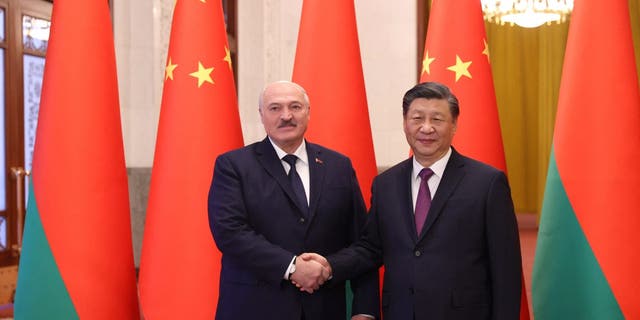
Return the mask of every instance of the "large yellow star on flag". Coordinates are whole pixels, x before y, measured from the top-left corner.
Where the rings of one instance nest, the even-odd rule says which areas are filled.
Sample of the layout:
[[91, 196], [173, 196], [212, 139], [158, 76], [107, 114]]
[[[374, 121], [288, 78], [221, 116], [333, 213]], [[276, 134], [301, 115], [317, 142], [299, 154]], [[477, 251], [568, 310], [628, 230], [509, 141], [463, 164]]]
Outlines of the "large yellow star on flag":
[[230, 50], [225, 46], [225, 58], [224, 56], [223, 60], [228, 63], [230, 69], [232, 69], [232, 63], [230, 54]]
[[422, 62], [422, 70], [421, 74], [425, 73], [430, 74], [430, 64], [436, 59], [433, 57], [429, 57], [429, 54], [428, 49], [425, 54], [425, 56]]
[[490, 63], [490, 56], [489, 52], [488, 43], [487, 44], [486, 39], [483, 39], [484, 49], [483, 48], [482, 54], [486, 55], [487, 57], [488, 62]]
[[198, 87], [202, 87], [201, 86], [204, 82], [208, 82], [212, 84], [214, 84], [210, 74], [214, 69], [214, 67], [209, 68], [205, 68], [199, 60], [198, 65], [198, 71], [196, 71], [192, 73], [190, 73], [190, 76], [192, 76], [198, 79]]
[[165, 68], [165, 82], [168, 78], [169, 79], [173, 80], [173, 72], [177, 67], [178, 65], [172, 63], [171, 57], [169, 57], [169, 59]]
[[456, 57], [456, 64], [449, 67], [446, 69], [456, 73], [456, 77], [455, 81], [457, 82], [462, 76], [467, 76], [468, 78], [472, 78], [472, 77], [468, 70], [469, 67], [472, 63], [472, 61], [464, 62], [457, 54]]

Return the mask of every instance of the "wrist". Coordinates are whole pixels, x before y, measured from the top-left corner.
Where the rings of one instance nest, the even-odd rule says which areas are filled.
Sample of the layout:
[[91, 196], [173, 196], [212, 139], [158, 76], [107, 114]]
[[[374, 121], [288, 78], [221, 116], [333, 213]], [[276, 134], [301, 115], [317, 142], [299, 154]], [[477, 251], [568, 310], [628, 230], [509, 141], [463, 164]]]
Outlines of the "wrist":
[[296, 264], [297, 256], [294, 256], [294, 257], [290, 266], [287, 277], [288, 280], [291, 280], [291, 277], [296, 270]]

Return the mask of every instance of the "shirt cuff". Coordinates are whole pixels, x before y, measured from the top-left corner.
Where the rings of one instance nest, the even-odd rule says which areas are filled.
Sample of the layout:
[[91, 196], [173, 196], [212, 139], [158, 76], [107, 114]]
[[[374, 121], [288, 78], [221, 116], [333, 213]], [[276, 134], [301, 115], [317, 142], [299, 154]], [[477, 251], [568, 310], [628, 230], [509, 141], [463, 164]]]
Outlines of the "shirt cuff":
[[290, 263], [283, 276], [284, 280], [289, 280], [289, 275], [295, 260], [297, 256], [295, 255], [294, 255]]

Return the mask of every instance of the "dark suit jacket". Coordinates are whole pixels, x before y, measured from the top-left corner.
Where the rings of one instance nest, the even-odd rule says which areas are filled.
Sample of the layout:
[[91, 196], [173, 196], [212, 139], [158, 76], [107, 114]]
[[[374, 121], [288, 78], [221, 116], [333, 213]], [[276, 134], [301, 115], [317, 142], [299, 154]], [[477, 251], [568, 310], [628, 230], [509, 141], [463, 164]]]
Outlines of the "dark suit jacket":
[[421, 235], [416, 235], [410, 182], [413, 163], [411, 158], [402, 162], [376, 177], [373, 183], [371, 209], [362, 239], [355, 245], [328, 258], [333, 268], [334, 279], [338, 280], [378, 266], [383, 263], [385, 268], [382, 298], [383, 315], [385, 320], [438, 319], [519, 319], [521, 287], [521, 259], [517, 224], [506, 176], [501, 171], [461, 155], [454, 149], [434, 197]]
[[[270, 141], [267, 139], [219, 156], [215, 165], [213, 180], [209, 195], [209, 222], [216, 244], [223, 254], [220, 285], [216, 319], [249, 319], [300, 320], [303, 312], [306, 320], [346, 319], [345, 281], [330, 280], [313, 294], [303, 293], [283, 277], [294, 255], [306, 252], [316, 252], [325, 256], [348, 246], [358, 239], [366, 219], [366, 209], [351, 162], [347, 157], [315, 144], [307, 143], [310, 177], [310, 204], [308, 213], [298, 205], [284, 169]], [[377, 272], [370, 272], [351, 282], [354, 293], [353, 313], [379, 314], [379, 300]]]

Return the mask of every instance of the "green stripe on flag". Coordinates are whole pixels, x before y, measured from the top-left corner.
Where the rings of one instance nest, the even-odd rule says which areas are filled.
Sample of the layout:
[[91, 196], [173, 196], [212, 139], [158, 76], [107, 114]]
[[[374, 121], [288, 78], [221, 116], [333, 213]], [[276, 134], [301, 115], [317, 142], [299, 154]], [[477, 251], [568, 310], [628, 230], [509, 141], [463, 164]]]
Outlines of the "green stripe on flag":
[[353, 297], [353, 292], [351, 288], [350, 282], [348, 279], [345, 283], [346, 304], [346, 320], [350, 320], [352, 316], [352, 306], [354, 295]]
[[559, 174], [555, 156], [552, 147], [540, 223], [533, 271], [532, 288], [534, 315], [536, 319], [609, 319], [624, 319], [620, 308], [586, 238], [570, 203]]
[[20, 259], [18, 278], [15, 301], [15, 319], [75, 319], [79, 318], [68, 293], [52, 254], [51, 249], [45, 235], [36, 200], [32, 182], [30, 182], [29, 199], [23, 239], [22, 253]]

